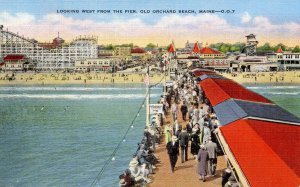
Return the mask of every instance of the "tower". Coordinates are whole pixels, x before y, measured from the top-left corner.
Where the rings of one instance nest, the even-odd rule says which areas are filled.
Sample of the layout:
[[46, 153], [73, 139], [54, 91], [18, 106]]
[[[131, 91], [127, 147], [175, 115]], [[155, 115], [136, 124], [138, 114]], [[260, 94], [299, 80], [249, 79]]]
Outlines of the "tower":
[[255, 56], [256, 54], [256, 49], [258, 42], [256, 39], [255, 35], [254, 34], [250, 34], [246, 36], [247, 40], [245, 48], [246, 50], [246, 55], [249, 56]]
[[198, 41], [194, 44], [194, 47], [192, 51], [194, 53], [200, 53], [200, 49]]
[[171, 41], [173, 42], [169, 45], [168, 50], [168, 52], [170, 57], [175, 57], [176, 55], [176, 50], [174, 45], [174, 41]]

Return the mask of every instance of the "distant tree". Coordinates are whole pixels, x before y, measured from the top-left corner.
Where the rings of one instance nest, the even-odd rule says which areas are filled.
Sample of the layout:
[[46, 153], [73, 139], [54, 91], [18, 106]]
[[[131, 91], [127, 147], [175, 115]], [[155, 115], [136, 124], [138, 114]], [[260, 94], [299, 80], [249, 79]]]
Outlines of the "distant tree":
[[246, 44], [243, 42], [238, 42], [233, 45], [236, 46], [238, 49], [239, 47], [239, 50], [241, 53]]
[[229, 44], [223, 43], [220, 47], [219, 51], [223, 53], [228, 53], [226, 52], [230, 51], [230, 49], [231, 45]]
[[104, 49], [109, 50], [114, 50], [115, 48], [116, 47], [111, 44], [108, 45], [106, 45]]
[[152, 43], [150, 43], [146, 45], [146, 48], [148, 48], [152, 49], [156, 47], [156, 45]]
[[237, 45], [234, 44], [230, 46], [230, 50], [228, 51], [232, 52], [241, 51], [241, 47]]
[[270, 44], [268, 42], [263, 45], [258, 47], [257, 46], [257, 51], [260, 52], [267, 52], [274, 51]]
[[276, 52], [278, 48], [281, 47], [283, 51], [289, 50], [287, 49], [289, 48], [285, 45], [281, 43], [278, 44], [273, 47], [274, 52], [275, 50]]
[[134, 44], [132, 43], [128, 43], [130, 44], [125, 44], [119, 45], [122, 47], [128, 47], [133, 48]]
[[218, 43], [214, 44], [210, 44], [209, 47], [212, 48], [219, 50], [220, 50], [220, 48], [223, 43]]
[[292, 52], [297, 53], [299, 53], [300, 52], [300, 48], [299, 45], [297, 45], [293, 48]]

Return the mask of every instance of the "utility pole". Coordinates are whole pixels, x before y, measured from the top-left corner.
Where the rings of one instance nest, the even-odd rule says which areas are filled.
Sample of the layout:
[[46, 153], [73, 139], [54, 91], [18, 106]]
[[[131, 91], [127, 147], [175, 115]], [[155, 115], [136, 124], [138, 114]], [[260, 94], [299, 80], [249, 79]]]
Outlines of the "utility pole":
[[151, 125], [149, 124], [150, 108], [149, 101], [150, 103], [150, 82], [149, 69], [149, 65], [148, 65], [146, 74], [145, 78], [144, 82], [145, 80], [146, 88], [146, 126], [147, 126]]
[[166, 61], [164, 61], [164, 88], [163, 86], [164, 90], [163, 88], [164, 93], [164, 97], [166, 94], [166, 75], [167, 77], [166, 72]]

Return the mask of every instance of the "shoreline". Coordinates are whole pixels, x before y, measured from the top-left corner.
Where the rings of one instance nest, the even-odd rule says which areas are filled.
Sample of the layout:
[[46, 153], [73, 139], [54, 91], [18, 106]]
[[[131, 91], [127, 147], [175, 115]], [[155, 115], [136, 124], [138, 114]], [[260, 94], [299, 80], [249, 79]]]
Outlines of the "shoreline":
[[300, 85], [300, 71], [286, 71], [284, 72], [262, 72], [256, 73], [252, 72], [234, 73], [221, 73], [221, 75], [229, 79], [231, 79], [242, 85], [283, 85], [281, 84], [288, 85]]
[[[33, 73], [16, 73], [14, 76], [14, 80], [8, 80], [9, 77], [12, 77], [12, 73], [0, 73], [0, 86], [19, 86], [23, 85], [27, 86], [32, 85], [41, 85], [39, 86], [52, 85], [121, 85], [140, 84], [144, 84], [144, 74], [140, 73], [117, 73], [113, 74], [103, 73]], [[270, 85], [274, 86], [287, 85], [300, 85], [300, 71], [291, 71], [287, 72], [265, 72], [255, 73], [251, 72], [235, 73], [220, 73], [220, 75], [233, 80], [240, 84], [247, 86], [250, 85]], [[150, 83], [155, 84], [160, 83], [161, 85], [164, 81], [164, 74], [158, 73], [150, 74]], [[170, 80], [170, 76], [166, 76], [166, 81]]]
[[[49, 85], [111, 85], [115, 84], [118, 85], [125, 84], [123, 85], [136, 84], [144, 84], [144, 74], [134, 73], [117, 73], [113, 74], [101, 73], [18, 73], [13, 76], [12, 77], [12, 73], [0, 73], [0, 86], [7, 85], [42, 85], [40, 86]], [[150, 75], [150, 84], [156, 84], [164, 81], [164, 74], [155, 73]], [[169, 79], [169, 77], [166, 77], [167, 82]], [[9, 78], [13, 78], [13, 80], [8, 80]]]

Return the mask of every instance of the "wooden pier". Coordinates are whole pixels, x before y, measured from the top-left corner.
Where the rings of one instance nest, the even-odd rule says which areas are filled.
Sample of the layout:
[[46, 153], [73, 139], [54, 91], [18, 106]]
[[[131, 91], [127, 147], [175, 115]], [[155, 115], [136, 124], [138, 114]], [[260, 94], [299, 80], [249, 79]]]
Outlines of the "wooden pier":
[[[189, 147], [189, 158], [187, 162], [181, 163], [181, 159], [179, 155], [174, 174], [172, 173], [170, 165], [169, 157], [166, 148], [166, 144], [162, 136], [161, 144], [156, 149], [155, 155], [159, 157], [161, 163], [157, 165], [157, 170], [156, 168], [155, 173], [153, 176], [153, 182], [147, 186], [154, 187], [195, 187], [199, 186], [208, 187], [212, 187], [221, 186], [222, 176], [221, 177], [223, 170], [227, 167], [226, 161], [224, 156], [219, 156], [216, 171], [216, 176], [207, 176], [205, 182], [199, 179], [197, 172], [197, 162], [190, 153], [190, 144]], [[188, 123], [182, 120], [182, 115], [179, 109], [177, 116], [178, 116], [178, 121], [183, 127]], [[173, 124], [174, 123], [170, 114], [168, 113], [164, 122], [169, 121]], [[177, 108], [180, 108], [179, 104]]]

